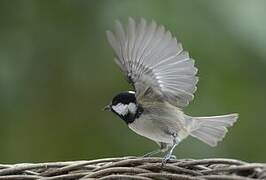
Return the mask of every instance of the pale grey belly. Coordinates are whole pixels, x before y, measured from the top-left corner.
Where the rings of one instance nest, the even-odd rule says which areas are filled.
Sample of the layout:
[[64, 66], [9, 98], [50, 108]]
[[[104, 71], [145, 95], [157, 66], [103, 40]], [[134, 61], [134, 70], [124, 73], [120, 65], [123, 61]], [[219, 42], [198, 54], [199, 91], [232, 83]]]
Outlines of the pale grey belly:
[[150, 139], [156, 142], [162, 142], [166, 143], [171, 144], [173, 143], [174, 137], [173, 135], [176, 134], [178, 139], [181, 140], [188, 135], [186, 132], [184, 134], [184, 129], [177, 119], [179, 117], [175, 117], [175, 119], [165, 119], [159, 117], [155, 118], [151, 118], [151, 117], [146, 115], [142, 115], [141, 118], [136, 119], [133, 123], [129, 124], [129, 128], [131, 129], [138, 134], [145, 137]]

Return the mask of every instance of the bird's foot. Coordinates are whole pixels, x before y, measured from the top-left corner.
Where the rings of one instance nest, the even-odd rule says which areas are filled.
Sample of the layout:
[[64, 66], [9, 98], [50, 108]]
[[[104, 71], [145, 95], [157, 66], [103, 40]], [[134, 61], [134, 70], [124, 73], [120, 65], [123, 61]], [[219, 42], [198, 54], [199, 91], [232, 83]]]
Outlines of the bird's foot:
[[171, 154], [166, 154], [166, 157], [165, 155], [162, 161], [162, 166], [164, 166], [167, 162], [168, 161], [172, 159], [176, 159], [176, 156]]

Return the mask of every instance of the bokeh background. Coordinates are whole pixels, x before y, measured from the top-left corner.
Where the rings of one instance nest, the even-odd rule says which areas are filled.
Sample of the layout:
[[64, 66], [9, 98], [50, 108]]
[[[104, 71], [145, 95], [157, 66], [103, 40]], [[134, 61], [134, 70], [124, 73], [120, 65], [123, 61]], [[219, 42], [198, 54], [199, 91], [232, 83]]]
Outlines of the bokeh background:
[[200, 80], [194, 101], [185, 109], [186, 113], [196, 116], [224, 114], [237, 111], [240, 115], [238, 123], [231, 129], [222, 143], [217, 148], [212, 148], [194, 139], [189, 138], [178, 146], [175, 151], [178, 158], [199, 158], [216, 157], [239, 158], [244, 160], [261, 162], [266, 161], [266, 120], [265, 116], [266, 98], [266, 0], [228, 0], [220, 1], [203, 0], [199, 1], [187, 0], [182, 1], [170, 0], [71, 0], [46, 1], [36, 0], [19, 1], [0, 0], [0, 163], [55, 161], [86, 159], [131, 155], [141, 155], [157, 148], [156, 144], [149, 140], [139, 136], [129, 130], [123, 122], [112, 114], [100, 111], [115, 94], [131, 88], [126, 82], [113, 60], [113, 53], [106, 40], [105, 31], [112, 28], [115, 20], [119, 19], [126, 23], [128, 16], [135, 18], [144, 17], [149, 20], [153, 19], [164, 25], [176, 36], [180, 39], [184, 47], [196, 61], [196, 65], [199, 69]]

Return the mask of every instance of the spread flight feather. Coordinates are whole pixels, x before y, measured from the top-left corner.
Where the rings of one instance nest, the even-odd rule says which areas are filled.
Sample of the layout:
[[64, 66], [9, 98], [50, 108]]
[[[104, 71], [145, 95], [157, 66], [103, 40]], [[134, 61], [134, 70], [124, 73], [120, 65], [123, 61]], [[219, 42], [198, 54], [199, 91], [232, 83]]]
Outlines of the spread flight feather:
[[196, 77], [197, 69], [194, 65], [194, 60], [190, 58], [188, 53], [184, 51], [180, 42], [176, 38], [172, 36], [170, 32], [165, 30], [164, 26], [157, 25], [153, 20], [149, 24], [142, 18], [138, 24], [130, 17], [126, 30], [119, 21], [116, 21], [114, 32], [107, 31], [107, 39], [114, 50], [116, 55], [115, 61], [134, 86], [137, 94], [137, 98], [148, 88], [152, 88], [152, 92], [172, 104], [181, 108], [187, 106], [193, 98], [193, 94], [196, 90], [196, 85], [199, 79]]

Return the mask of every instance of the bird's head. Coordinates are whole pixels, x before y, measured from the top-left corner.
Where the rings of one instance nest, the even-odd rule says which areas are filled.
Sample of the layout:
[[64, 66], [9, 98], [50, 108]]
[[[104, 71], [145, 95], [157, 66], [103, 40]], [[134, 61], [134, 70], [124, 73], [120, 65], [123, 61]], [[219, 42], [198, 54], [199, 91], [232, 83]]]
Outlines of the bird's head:
[[104, 108], [104, 110], [113, 112], [114, 113], [117, 115], [128, 124], [133, 122], [137, 117], [138, 114], [140, 114], [140, 110], [141, 110], [140, 106], [138, 106], [135, 95], [135, 92], [131, 91], [126, 91], [128, 92], [124, 92], [120, 93], [113, 98], [111, 103]]

